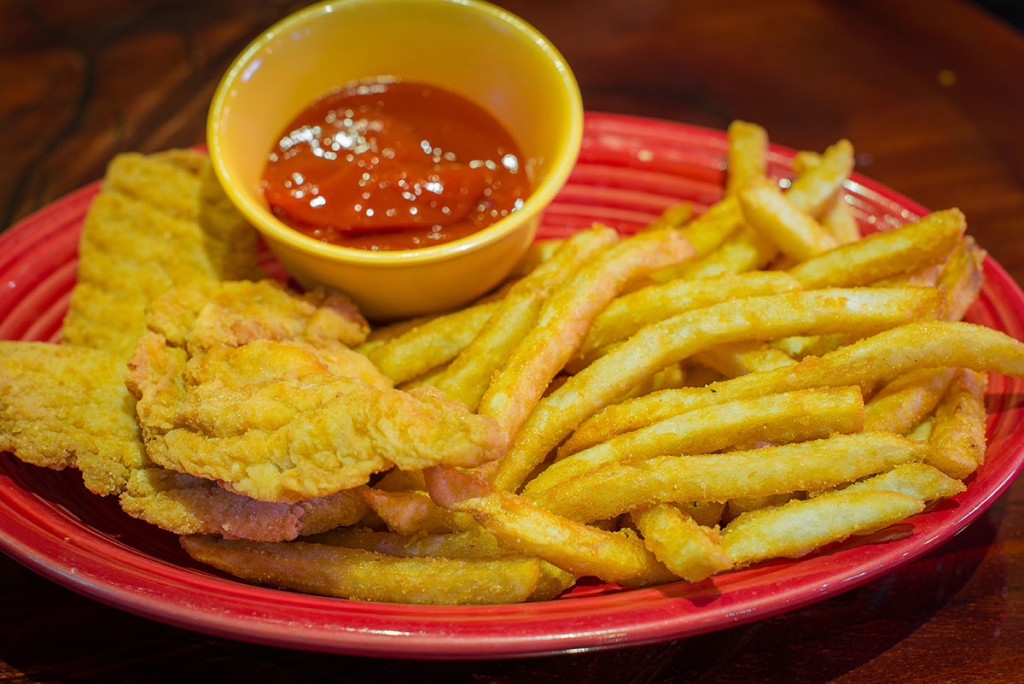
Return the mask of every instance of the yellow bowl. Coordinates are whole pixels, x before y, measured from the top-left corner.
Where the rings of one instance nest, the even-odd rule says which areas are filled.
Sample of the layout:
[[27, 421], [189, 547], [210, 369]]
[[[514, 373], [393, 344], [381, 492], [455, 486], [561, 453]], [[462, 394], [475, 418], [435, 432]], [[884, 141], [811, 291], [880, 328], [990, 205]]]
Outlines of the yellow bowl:
[[[533, 240], [540, 215], [563, 185], [576, 161], [582, 136], [582, 104], [576, 80], [561, 54], [529, 24], [504, 10], [478, 0], [334, 0], [309, 6], [277, 23], [247, 47], [234, 61], [215, 93], [207, 122], [208, 145], [214, 168], [230, 199], [263, 236], [270, 249], [294, 278], [304, 286], [329, 285], [348, 292], [370, 319], [383, 320], [442, 311], [461, 306], [492, 288], [506, 276]], [[269, 151], [286, 125], [315, 99], [350, 82], [385, 76], [439, 86], [475, 101], [502, 122], [521, 148], [533, 190], [521, 209], [469, 237], [426, 248], [385, 252], [338, 247], [303, 235], [278, 220], [269, 210], [259, 183]]]

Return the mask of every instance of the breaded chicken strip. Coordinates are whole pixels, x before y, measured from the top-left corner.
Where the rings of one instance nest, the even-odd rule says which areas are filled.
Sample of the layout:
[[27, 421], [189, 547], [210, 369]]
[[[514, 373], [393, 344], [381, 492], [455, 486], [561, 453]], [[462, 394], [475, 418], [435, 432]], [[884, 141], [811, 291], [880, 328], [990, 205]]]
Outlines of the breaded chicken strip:
[[94, 199], [87, 214], [79, 244], [78, 274], [61, 335], [65, 343], [106, 350], [127, 360], [146, 326], [144, 311], [150, 301], [175, 286], [223, 280], [258, 277], [256, 233], [243, 220], [221, 191], [205, 154], [191, 150], [175, 150], [148, 156], [131, 153], [117, 156], [108, 167], [101, 191]]
[[132, 471], [144, 466], [148, 461], [143, 450], [135, 417], [134, 399], [124, 386], [125, 363], [118, 355], [106, 351], [39, 342], [1, 341], [0, 346], [0, 450], [10, 451], [25, 462], [53, 469], [76, 468], [80, 470], [87, 489], [100, 495], [117, 494], [123, 489]]
[[435, 464], [470, 467], [498, 458], [507, 447], [507, 436], [493, 419], [473, 414], [462, 404], [448, 401], [436, 390], [427, 387], [409, 393], [391, 389], [382, 375], [376, 378], [347, 355], [359, 356], [347, 349], [317, 347], [302, 341], [259, 340], [237, 347], [217, 347], [191, 355], [183, 349], [169, 345], [159, 333], [144, 335], [129, 367], [128, 386], [138, 399], [137, 409], [148, 455], [155, 463], [171, 469], [220, 482], [233, 490], [264, 501], [292, 502], [328, 495], [365, 484], [373, 474], [394, 466], [413, 471]]

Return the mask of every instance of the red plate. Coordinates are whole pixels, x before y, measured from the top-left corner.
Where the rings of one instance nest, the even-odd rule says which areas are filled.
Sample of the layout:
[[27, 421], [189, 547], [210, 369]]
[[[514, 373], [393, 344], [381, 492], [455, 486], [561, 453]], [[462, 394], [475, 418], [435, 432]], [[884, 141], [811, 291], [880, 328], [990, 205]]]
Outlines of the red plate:
[[[196, 565], [179, 550], [174, 536], [125, 516], [113, 501], [88, 494], [76, 473], [37, 469], [0, 454], [0, 550], [63, 586], [130, 612], [189, 629], [254, 642], [319, 651], [410, 658], [495, 658], [634, 645], [695, 635], [775, 615], [853, 588], [923, 555], [971, 522], [1005, 490], [1024, 464], [1022, 412], [1009, 398], [1024, 391], [1023, 381], [993, 375], [989, 391], [989, 449], [987, 459], [961, 495], [878, 536], [856, 540], [803, 559], [766, 563], [694, 584], [682, 582], [638, 591], [597, 584], [582, 585], [557, 601], [488, 607], [428, 607], [345, 601], [249, 586]], [[650, 221], [667, 206], [685, 199], [704, 206], [720, 197], [726, 141], [722, 133], [674, 123], [592, 113], [587, 117], [583, 151], [571, 180], [544, 217], [543, 236], [563, 235], [599, 220], [629, 233]], [[0, 338], [56, 340], [75, 274], [77, 241], [83, 216], [98, 188], [94, 184], [52, 205], [0, 236]], [[987, 281], [969, 319], [1022, 338], [1024, 294], [1001, 268], [989, 259], [985, 265]], [[926, 213], [922, 207], [866, 179], [857, 176], [847, 186], [848, 198], [865, 230], [903, 224]], [[772, 147], [771, 173], [786, 176], [793, 151]]]

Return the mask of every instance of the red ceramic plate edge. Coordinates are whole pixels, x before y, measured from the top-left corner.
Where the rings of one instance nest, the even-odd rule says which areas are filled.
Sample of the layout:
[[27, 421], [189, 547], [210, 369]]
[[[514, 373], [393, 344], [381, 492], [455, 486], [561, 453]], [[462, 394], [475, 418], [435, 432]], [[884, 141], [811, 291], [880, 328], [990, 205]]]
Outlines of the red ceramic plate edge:
[[[535, 655], [633, 645], [689, 636], [775, 615], [853, 588], [923, 555], [971, 522], [1007, 488], [1023, 465], [1020, 431], [1000, 435], [998, 463], [985, 465], [967, 491], [947, 506], [911, 519], [913, 534], [902, 539], [862, 544], [796, 561], [783, 561], [725, 575], [700, 585], [676, 585], [513, 606], [440, 608], [340, 601], [249, 586], [200, 569], [188, 568], [156, 558], [78, 524], [65, 510], [19, 485], [0, 470], [0, 515], [4, 520], [0, 548], [30, 568], [68, 588], [133, 613], [197, 631], [278, 646], [352, 654], [426, 658], [489, 658]], [[695, 134], [714, 148], [722, 146], [723, 134], [686, 125], [626, 116], [587, 114], [588, 126], [634, 133], [651, 131], [670, 140]], [[1014, 325], [1013, 335], [1019, 338], [1024, 296], [1009, 275], [988, 259], [986, 291], [993, 323]], [[29, 218], [0, 237], [0, 260], [13, 241], [27, 235], [31, 226], [55, 219], [72, 201], [85, 202], [96, 190], [88, 186]], [[899, 209], [922, 215], [926, 210], [888, 189], [858, 176], [853, 181]], [[788, 577], [766, 586], [762, 578], [781, 571]], [[1001, 413], [991, 418], [995, 424], [1010, 421]], [[790, 151], [772, 146], [785, 158]]]

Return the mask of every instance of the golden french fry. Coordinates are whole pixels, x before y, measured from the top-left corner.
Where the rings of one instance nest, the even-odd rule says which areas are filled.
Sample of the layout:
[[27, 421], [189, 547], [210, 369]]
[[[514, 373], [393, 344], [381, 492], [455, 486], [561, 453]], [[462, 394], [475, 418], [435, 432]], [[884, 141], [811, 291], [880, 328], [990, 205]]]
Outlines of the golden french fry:
[[373, 342], [363, 351], [382, 373], [397, 384], [414, 378], [453, 359], [475, 336], [500, 305], [500, 301], [489, 301], [448, 314], [432, 318], [380, 344]]
[[876, 393], [865, 406], [865, 429], [874, 430], [887, 430], [901, 434], [905, 434], [914, 428], [932, 412], [941, 399], [955, 371], [953, 368], [927, 368], [910, 371], [897, 377]]
[[462, 401], [472, 410], [476, 410], [493, 374], [499, 370], [520, 342], [533, 328], [540, 312], [551, 291], [573, 278], [584, 264], [598, 252], [619, 240], [617, 234], [613, 229], [597, 227], [589, 231], [582, 231], [565, 241], [554, 255], [512, 286], [497, 309], [476, 336], [432, 383], [451, 399]]
[[588, 356], [595, 350], [628, 337], [645, 325], [691, 310], [738, 298], [794, 291], [801, 289], [798, 283], [787, 274], [775, 272], [753, 272], [740, 275], [727, 274], [720, 277], [701, 279], [676, 280], [643, 288], [616, 298], [595, 319], [580, 347], [579, 356]]
[[937, 294], [920, 288], [893, 289], [865, 288], [850, 290], [823, 290], [740, 299], [689, 312], [641, 329], [625, 343], [567, 380], [561, 387], [543, 399], [517, 435], [511, 449], [500, 459], [490, 479], [500, 489], [516, 490], [545, 456], [587, 418], [623, 396], [627, 390], [662, 368], [718, 344], [748, 340], [769, 340], [793, 334], [843, 332], [866, 333], [933, 316], [938, 303]]
[[[851, 206], [845, 201], [845, 195], [840, 188], [824, 206], [821, 210], [820, 220], [824, 228], [841, 244], [855, 242], [861, 238], [860, 228], [853, 214]], [[808, 151], [801, 151], [793, 158], [793, 167], [798, 176], [806, 174], [822, 164], [822, 155]]]
[[900, 463], [922, 460], [928, 446], [889, 433], [862, 432], [819, 440], [724, 453], [695, 456], [662, 456], [625, 462], [614, 462], [565, 481], [533, 498], [537, 505], [565, 517], [582, 522], [609, 518], [645, 505], [698, 501], [726, 501], [740, 497], [762, 496], [829, 488], [889, 469]]
[[764, 178], [766, 174], [768, 138], [766, 130], [759, 125], [738, 120], [732, 122], [727, 129], [728, 148], [727, 153], [727, 175], [725, 193], [728, 196], [736, 194], [752, 180]]
[[924, 461], [959, 480], [965, 478], [984, 462], [986, 443], [986, 410], [984, 400], [988, 379], [983, 373], [960, 368], [954, 376], [946, 393], [936, 410], [929, 440], [929, 452]]
[[673, 279], [685, 279], [710, 278], [730, 274], [739, 274], [764, 268], [778, 255], [778, 249], [770, 239], [745, 225], [740, 225], [737, 230], [713, 250], [689, 262], [684, 263], [670, 270], [657, 273], [654, 278], [658, 283]]
[[750, 182], [737, 194], [746, 223], [770, 239], [784, 255], [800, 262], [838, 246], [838, 242], [809, 214], [802, 211], [788, 199], [774, 182], [763, 179]]
[[866, 534], [883, 529], [923, 510], [924, 505], [921, 500], [898, 492], [865, 490], [850, 492], [843, 490], [804, 500], [795, 500], [781, 506], [755, 510], [740, 515], [723, 529], [721, 542], [723, 551], [735, 565], [745, 565], [770, 558], [803, 556], [827, 544], [840, 541], [854, 534]]
[[740, 497], [729, 500], [725, 507], [725, 519], [732, 520], [743, 513], [759, 509], [782, 505], [792, 500], [796, 499], [803, 498], [803, 493], [797, 493], [785, 492], [787, 493], [758, 496]]
[[850, 176], [854, 167], [853, 146], [849, 141], [844, 139], [827, 148], [820, 158], [820, 162], [812, 168], [808, 168], [795, 179], [786, 193], [787, 200], [803, 212], [815, 217], [820, 216], [829, 203], [842, 189], [844, 183]]
[[225, 540], [206, 536], [187, 536], [180, 539], [183, 549], [194, 559], [245, 580], [293, 590], [335, 597], [373, 601], [436, 605], [495, 604], [530, 600], [541, 579], [541, 568], [539, 559], [515, 556], [481, 559], [451, 559], [435, 557], [409, 558], [396, 557], [364, 550], [304, 542], [270, 543]]
[[864, 407], [859, 387], [804, 390], [708, 406], [674, 416], [645, 428], [621, 435], [555, 461], [526, 484], [523, 494], [531, 498], [567, 480], [611, 462], [664, 455], [693, 455], [710, 453], [755, 442], [781, 443], [823, 438], [833, 433], [850, 433], [863, 429]]
[[741, 398], [802, 388], [843, 384], [869, 385], [892, 375], [927, 367], [962, 367], [1024, 377], [1024, 344], [1001, 332], [978, 325], [962, 322], [918, 322], [905, 325], [850, 344], [822, 357], [809, 357], [792, 366], [742, 376], [703, 387], [668, 390], [609, 406], [579, 426], [563, 447], [565, 453], [571, 453], [608, 439], [617, 434], [634, 430], [695, 407]]
[[863, 285], [942, 262], [961, 239], [966, 227], [965, 218], [959, 210], [953, 209], [932, 213], [918, 221], [895, 229], [871, 234], [854, 243], [844, 245], [806, 260], [787, 271], [807, 289], [823, 287], [845, 287]]
[[659, 230], [639, 233], [602, 252], [572, 280], [568, 281], [554, 291], [539, 314], [536, 326], [516, 346], [506, 364], [493, 379], [480, 401], [479, 413], [493, 417], [511, 435], [516, 434], [552, 380], [578, 348], [592, 320], [627, 284], [660, 268], [686, 260], [692, 256], [693, 251], [688, 242], [674, 230]]
[[667, 504], [659, 504], [634, 511], [631, 517], [642, 537], [645, 545], [672, 573], [687, 581], [698, 582], [731, 567], [731, 562], [721, 549], [718, 529], [701, 526], [675, 506]]
[[531, 556], [537, 556], [577, 576], [595, 576], [605, 581], [637, 586], [668, 581], [675, 578], [637, 538], [626, 531], [611, 532], [568, 520], [536, 506], [524, 498], [508, 492], [498, 491], [485, 482], [453, 469], [438, 468], [425, 470], [430, 495], [441, 505], [452, 510], [471, 513], [480, 525], [491, 531], [504, 545]]
[[957, 321], [962, 319], [979, 294], [984, 281], [983, 263], [986, 255], [985, 251], [976, 245], [973, 239], [967, 236], [961, 242], [948, 259], [937, 279], [936, 284], [943, 289], [945, 296], [945, 304], [939, 317], [943, 320]]
[[419, 557], [434, 556], [448, 558], [484, 558], [510, 555], [510, 550], [503, 546], [493, 534], [477, 525], [474, 529], [447, 533], [429, 533], [421, 531], [410, 534], [376, 530], [365, 527], [341, 527], [302, 540], [314, 543], [361, 549], [398, 557]]
[[890, 471], [873, 476], [845, 487], [843, 491], [885, 490], [899, 492], [923, 501], [928, 502], [957, 495], [966, 489], [963, 483], [945, 474], [938, 469], [925, 463], [907, 463], [895, 467]]
[[714, 369], [726, 377], [733, 377], [751, 372], [767, 370], [783, 366], [791, 365], [796, 362], [791, 356], [779, 349], [762, 342], [742, 342], [717, 346], [694, 356], [695, 361]]

